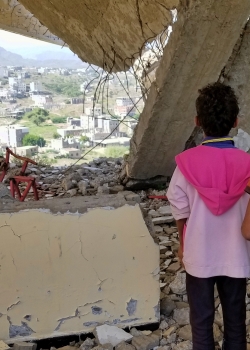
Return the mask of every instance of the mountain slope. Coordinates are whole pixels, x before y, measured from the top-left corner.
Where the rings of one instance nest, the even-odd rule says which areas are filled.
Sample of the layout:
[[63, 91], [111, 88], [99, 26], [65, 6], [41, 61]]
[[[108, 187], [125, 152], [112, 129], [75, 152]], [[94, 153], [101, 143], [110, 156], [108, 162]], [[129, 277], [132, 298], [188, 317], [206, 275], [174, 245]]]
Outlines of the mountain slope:
[[[42, 55], [42, 59], [34, 60], [36, 59], [25, 59], [20, 55], [6, 50], [2, 47], [0, 47], [0, 66], [6, 66], [10, 65], [35, 67], [39, 67], [44, 66], [52, 68], [66, 68], [73, 69], [85, 67], [86, 63], [83, 63], [80, 59], [76, 59], [73, 55], [72, 59], [67, 59], [67, 57], [64, 59], [60, 58], [61, 54], [57, 56], [55, 53], [53, 60], [53, 56], [49, 54], [49, 59], [46, 59], [46, 54]], [[64, 56], [70, 56], [68, 53]]]

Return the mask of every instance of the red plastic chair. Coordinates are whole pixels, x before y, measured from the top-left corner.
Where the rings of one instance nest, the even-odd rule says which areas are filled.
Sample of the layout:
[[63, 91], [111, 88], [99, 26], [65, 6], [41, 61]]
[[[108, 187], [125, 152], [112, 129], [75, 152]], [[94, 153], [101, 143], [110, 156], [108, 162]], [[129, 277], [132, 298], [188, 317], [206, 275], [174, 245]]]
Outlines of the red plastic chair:
[[[0, 169], [2, 172], [0, 175], [0, 182], [2, 182], [9, 169], [9, 161], [10, 155], [11, 155], [16, 158], [23, 161], [23, 164], [20, 173], [20, 175], [14, 176], [10, 178], [10, 190], [13, 197], [16, 198], [16, 194], [18, 196], [17, 197], [21, 202], [24, 201], [32, 186], [35, 200], [39, 200], [39, 198], [35, 180], [36, 179], [30, 176], [25, 176], [25, 172], [28, 165], [30, 163], [34, 165], [38, 164], [34, 161], [28, 158], [24, 157], [18, 155], [13, 152], [7, 147], [6, 150], [6, 156], [2, 162]], [[19, 185], [22, 181], [23, 182], [27, 183], [27, 186], [23, 192], [23, 193], [20, 192]]]

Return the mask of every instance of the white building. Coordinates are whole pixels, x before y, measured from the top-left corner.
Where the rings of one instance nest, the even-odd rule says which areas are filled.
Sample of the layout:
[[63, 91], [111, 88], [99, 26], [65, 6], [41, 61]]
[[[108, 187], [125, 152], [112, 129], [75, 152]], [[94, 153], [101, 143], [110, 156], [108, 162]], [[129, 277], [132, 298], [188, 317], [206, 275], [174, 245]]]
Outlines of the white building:
[[53, 100], [51, 96], [47, 95], [32, 95], [32, 99], [34, 102], [35, 106], [40, 107], [44, 107], [44, 105], [48, 104], [52, 104], [53, 102]]
[[94, 130], [95, 126], [96, 128], [95, 122], [95, 118], [92, 117], [85, 114], [83, 115], [81, 115], [80, 118], [81, 124], [81, 128], [85, 131]]
[[70, 138], [71, 137], [67, 138], [53, 139], [51, 141], [51, 148], [54, 148], [52, 149], [61, 151], [60, 150], [69, 148], [80, 149], [80, 140], [75, 138]]
[[23, 146], [21, 147], [15, 147], [14, 152], [21, 156], [27, 157], [31, 157], [37, 154], [38, 152], [38, 146]]
[[49, 71], [49, 69], [42, 67], [38, 69], [38, 73], [43, 74], [47, 74]]
[[119, 106], [128, 106], [133, 105], [133, 101], [134, 103], [133, 99], [132, 99], [129, 97], [119, 97], [117, 98], [116, 99], [116, 105]]
[[18, 125], [11, 125], [9, 126], [1, 126], [0, 129], [0, 143], [5, 143], [9, 145], [7, 146], [14, 147], [21, 147], [22, 145], [22, 141], [24, 136], [29, 133], [29, 128]]
[[102, 113], [102, 107], [97, 105], [94, 107], [93, 108], [93, 104], [92, 106], [85, 107], [85, 114], [89, 116], [100, 116]]
[[33, 81], [35, 82], [31, 82], [30, 85], [30, 91], [43, 91], [43, 86], [41, 82], [39, 81]]
[[79, 159], [81, 155], [81, 151], [79, 149], [71, 148], [64, 148], [66, 149], [62, 149], [60, 153], [63, 155], [65, 155], [69, 157], [69, 158], [78, 159]]
[[6, 79], [9, 75], [9, 72], [7, 68], [5, 67], [0, 67], [0, 78], [5, 78], [6, 76]]
[[77, 126], [71, 126], [73, 127], [69, 127], [64, 129], [57, 129], [57, 133], [61, 135], [62, 137], [63, 138], [77, 136], [81, 136], [84, 131], [83, 128], [75, 127]]

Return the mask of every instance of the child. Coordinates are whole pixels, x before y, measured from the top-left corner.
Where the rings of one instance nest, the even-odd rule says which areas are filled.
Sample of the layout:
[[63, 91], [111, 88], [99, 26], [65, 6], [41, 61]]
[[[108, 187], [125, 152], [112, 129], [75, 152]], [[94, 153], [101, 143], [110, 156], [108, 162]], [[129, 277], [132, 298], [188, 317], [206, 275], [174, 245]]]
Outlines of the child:
[[197, 114], [196, 125], [201, 126], [204, 132], [204, 140], [200, 146], [187, 150], [176, 157], [177, 166], [172, 178], [167, 194], [178, 227], [180, 243], [179, 257], [186, 270], [186, 283], [188, 298], [190, 306], [190, 321], [192, 328], [193, 350], [214, 350], [213, 327], [215, 309], [214, 304], [214, 286], [217, 286], [223, 312], [224, 324], [224, 339], [223, 350], [246, 350], [246, 328], [245, 324], [246, 314], [245, 298], [246, 294], [246, 278], [250, 276], [250, 245], [241, 234], [241, 227], [248, 201], [248, 194], [244, 193], [247, 183], [250, 178], [250, 156], [244, 152], [234, 147], [234, 142], [228, 135], [231, 129], [237, 126], [239, 109], [237, 99], [231, 87], [218, 83], [214, 83], [200, 90], [196, 103]]

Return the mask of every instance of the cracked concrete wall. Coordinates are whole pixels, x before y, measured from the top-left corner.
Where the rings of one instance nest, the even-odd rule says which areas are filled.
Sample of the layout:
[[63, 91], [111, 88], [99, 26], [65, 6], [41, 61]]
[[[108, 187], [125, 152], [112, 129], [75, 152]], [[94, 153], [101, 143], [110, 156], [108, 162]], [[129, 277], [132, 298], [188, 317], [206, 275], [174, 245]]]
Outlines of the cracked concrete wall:
[[185, 144], [194, 129], [195, 103], [198, 93], [198, 89], [209, 83], [217, 80], [222, 69], [228, 60], [250, 13], [250, 2], [246, 0], [241, 1], [235, 0], [230, 1], [224, 0], [218, 0], [193, 2], [193, 6], [187, 11], [179, 11], [177, 21], [173, 27], [173, 32], [166, 47], [158, 69], [156, 73], [156, 79], [152, 86], [143, 111], [131, 142], [131, 148], [128, 166], [128, 176], [132, 178], [146, 179], [161, 175], [171, 175], [175, 167], [174, 157], [180, 152], [184, 150]]
[[63, 0], [39, 0], [35, 1], [25, 0], [19, 0], [19, 2], [45, 25], [51, 32], [55, 34], [67, 43], [71, 50], [79, 56], [84, 61], [95, 64], [106, 69], [115, 71], [128, 69], [139, 54], [145, 42], [153, 38], [157, 35], [171, 23], [172, 19], [170, 10], [178, 6], [186, 0], [104, 0], [77, 0], [71, 1]]
[[55, 44], [62, 45], [65, 43], [61, 39], [51, 33], [48, 28], [41, 24], [37, 18], [36, 18], [27, 10], [16, 0], [0, 0], [0, 29], [12, 32], [26, 36], [31, 37]]
[[[112, 208], [116, 202], [117, 209], [92, 208], [97, 203], [97, 199], [85, 199], [85, 203], [76, 198], [68, 200], [44, 201], [40, 203], [40, 209], [26, 209], [32, 205], [27, 203], [11, 202], [1, 203], [0, 214], [0, 281], [1, 287], [0, 310], [0, 338], [8, 342], [19, 339], [28, 340], [88, 332], [92, 331], [97, 325], [105, 323], [122, 327], [157, 322], [159, 318], [158, 306], [159, 298], [159, 249], [148, 232], [138, 205], [132, 206], [125, 205], [119, 196], [113, 196], [105, 200], [99, 199], [99, 205], [111, 203]], [[89, 205], [92, 209], [86, 212]], [[60, 207], [63, 214], [58, 213]], [[39, 208], [38, 201], [35, 206]], [[70, 211], [66, 211], [69, 205]]]

